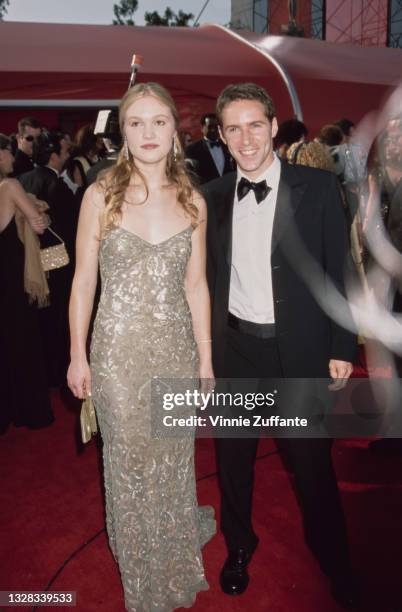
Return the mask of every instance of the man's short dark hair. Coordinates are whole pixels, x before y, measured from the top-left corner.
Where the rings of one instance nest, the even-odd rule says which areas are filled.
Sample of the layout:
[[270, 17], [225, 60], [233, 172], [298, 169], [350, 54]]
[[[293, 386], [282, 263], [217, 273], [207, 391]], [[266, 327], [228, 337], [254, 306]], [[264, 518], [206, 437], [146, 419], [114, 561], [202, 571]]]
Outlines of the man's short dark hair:
[[207, 119], [213, 119], [217, 120], [217, 117], [215, 113], [206, 113], [204, 114], [203, 114], [200, 120], [200, 123], [202, 127], [205, 125]]
[[280, 124], [279, 124], [277, 133], [274, 140], [274, 144], [275, 148], [277, 148], [284, 144], [289, 146], [294, 143], [299, 141], [308, 134], [308, 130], [304, 123], [295, 118], [284, 121]]
[[230, 103], [235, 101], [244, 100], [259, 101], [262, 105], [266, 116], [270, 122], [275, 116], [275, 109], [272, 99], [264, 88], [254, 83], [241, 83], [228, 85], [220, 94], [217, 101], [216, 112], [219, 124], [222, 126], [222, 114], [225, 107]]
[[349, 136], [351, 128], [355, 127], [355, 123], [347, 118], [344, 118], [334, 122], [334, 126], [335, 125], [340, 128], [345, 136]]
[[33, 153], [32, 158], [35, 163], [40, 166], [46, 166], [48, 163], [53, 152], [60, 156], [61, 146], [60, 142], [62, 138], [61, 134], [56, 132], [45, 132], [40, 134], [33, 144]]
[[23, 135], [26, 127], [30, 127], [36, 129], [40, 129], [42, 126], [40, 122], [36, 119], [32, 117], [25, 117], [18, 121], [18, 131], [19, 135]]

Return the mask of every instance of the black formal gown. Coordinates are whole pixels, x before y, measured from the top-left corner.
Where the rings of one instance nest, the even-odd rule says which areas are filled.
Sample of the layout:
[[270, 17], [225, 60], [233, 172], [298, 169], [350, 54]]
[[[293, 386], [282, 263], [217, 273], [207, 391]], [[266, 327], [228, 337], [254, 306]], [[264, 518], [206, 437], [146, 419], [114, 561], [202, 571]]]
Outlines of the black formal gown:
[[0, 308], [0, 433], [4, 433], [11, 424], [33, 428], [40, 428], [51, 424], [54, 419], [50, 403], [41, 336], [39, 330], [37, 305], [29, 304], [28, 296], [24, 290], [24, 263], [25, 253], [23, 244], [18, 237], [15, 219], [13, 218], [0, 234], [0, 285], [1, 289]]

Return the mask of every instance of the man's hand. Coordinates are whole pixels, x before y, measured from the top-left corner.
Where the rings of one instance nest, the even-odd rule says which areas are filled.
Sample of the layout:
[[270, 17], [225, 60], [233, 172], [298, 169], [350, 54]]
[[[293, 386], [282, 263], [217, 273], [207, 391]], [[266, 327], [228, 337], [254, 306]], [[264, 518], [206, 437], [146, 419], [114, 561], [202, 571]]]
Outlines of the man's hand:
[[345, 387], [348, 380], [352, 372], [353, 368], [352, 363], [344, 361], [332, 359], [329, 362], [329, 371], [330, 375], [334, 382], [329, 385], [328, 389], [332, 391], [336, 391], [341, 389]]

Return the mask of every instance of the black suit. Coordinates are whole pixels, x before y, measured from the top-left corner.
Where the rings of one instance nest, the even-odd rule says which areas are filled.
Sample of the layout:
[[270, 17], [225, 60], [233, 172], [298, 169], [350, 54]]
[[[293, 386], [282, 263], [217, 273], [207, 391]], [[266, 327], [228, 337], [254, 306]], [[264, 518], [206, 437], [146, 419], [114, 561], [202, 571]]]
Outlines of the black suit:
[[13, 172], [12, 177], [18, 177], [22, 174], [30, 171], [34, 169], [34, 164], [31, 158], [25, 153], [21, 149], [17, 149], [15, 155], [13, 167]]
[[[231, 268], [232, 236], [232, 218], [236, 178], [235, 172], [203, 187], [208, 206], [208, 278], [212, 300], [212, 329], [214, 370], [217, 377], [268, 379], [274, 377], [328, 377], [328, 363], [331, 358], [352, 362], [357, 342], [354, 336], [330, 320], [317, 303], [308, 285], [311, 273], [308, 269], [305, 253], [300, 252], [297, 237], [301, 238], [302, 242], [319, 267], [314, 274], [322, 292], [328, 274], [339, 289], [343, 291], [343, 276], [348, 250], [346, 223], [335, 176], [326, 172], [282, 163], [272, 236], [271, 261], [276, 338], [265, 340], [244, 334], [230, 328], [227, 324]], [[279, 445], [292, 469], [303, 517], [306, 540], [326, 574], [335, 575], [345, 571], [349, 564], [346, 531], [336, 480], [331, 461], [331, 439], [282, 438]], [[251, 516], [254, 464], [258, 442], [257, 438], [227, 439], [218, 440], [218, 457], [222, 495], [222, 529], [229, 550], [241, 547], [253, 552], [259, 540], [252, 529]]]
[[[202, 139], [194, 143], [193, 143], [186, 148], [186, 158], [187, 158], [195, 162], [193, 170], [198, 177], [200, 184], [206, 183], [220, 176], [214, 160], [211, 154], [205, 139]], [[234, 167], [234, 162], [225, 144], [220, 140], [225, 162], [223, 171], [223, 175], [233, 171]]]

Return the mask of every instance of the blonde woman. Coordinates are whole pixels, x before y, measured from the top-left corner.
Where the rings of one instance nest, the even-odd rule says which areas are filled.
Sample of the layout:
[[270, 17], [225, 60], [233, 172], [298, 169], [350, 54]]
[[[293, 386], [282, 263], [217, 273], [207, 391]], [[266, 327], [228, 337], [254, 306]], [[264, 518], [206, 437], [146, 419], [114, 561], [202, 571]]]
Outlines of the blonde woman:
[[319, 142], [313, 141], [308, 142], [303, 142], [293, 143], [289, 148], [287, 152], [287, 159], [289, 163], [301, 165], [325, 170], [335, 172], [335, 164], [331, 155], [329, 148]]
[[[192, 438], [154, 439], [150, 436], [150, 382], [153, 377], [212, 379], [209, 295], [205, 275], [206, 243], [206, 205], [201, 196], [194, 191], [185, 170], [183, 154], [177, 134], [178, 115], [170, 94], [161, 85], [149, 83], [133, 86], [121, 101], [119, 115], [124, 144], [115, 166], [86, 191], [82, 205], [77, 238], [77, 263], [70, 304], [71, 362], [68, 374], [69, 386], [78, 398], [92, 392], [103, 441], [107, 524], [110, 546], [120, 569], [125, 595], [126, 609], [132, 611], [169, 610], [193, 605], [198, 591], [207, 589], [200, 548], [213, 534], [215, 526], [210, 508], [199, 509], [196, 502]], [[98, 258], [102, 277], [102, 292], [92, 340], [90, 368], [86, 355], [86, 342], [97, 278]]]

